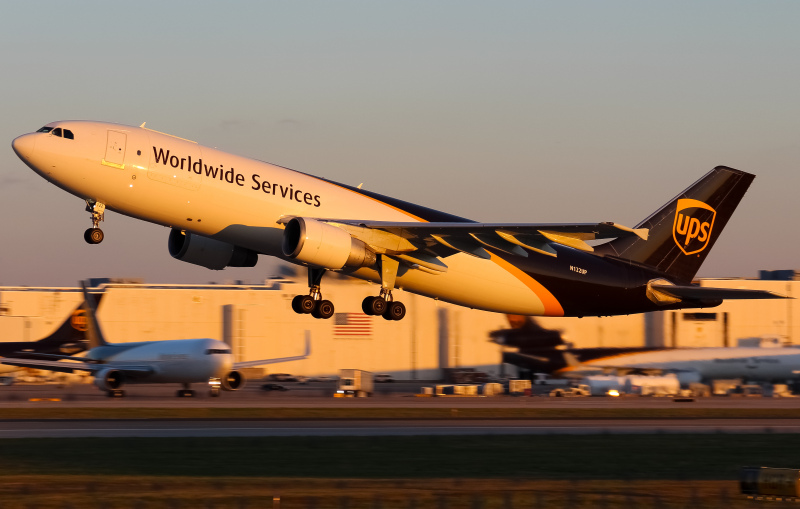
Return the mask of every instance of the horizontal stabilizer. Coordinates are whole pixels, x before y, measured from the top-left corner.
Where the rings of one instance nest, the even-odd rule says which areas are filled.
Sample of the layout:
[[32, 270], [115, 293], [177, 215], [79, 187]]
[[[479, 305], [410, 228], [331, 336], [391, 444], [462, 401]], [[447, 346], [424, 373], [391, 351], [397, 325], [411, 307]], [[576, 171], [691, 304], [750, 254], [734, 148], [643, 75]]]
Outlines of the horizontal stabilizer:
[[746, 289], [720, 288], [693, 286], [661, 285], [652, 285], [651, 288], [679, 299], [686, 300], [707, 300], [750, 299], [777, 299], [790, 298], [770, 291]]

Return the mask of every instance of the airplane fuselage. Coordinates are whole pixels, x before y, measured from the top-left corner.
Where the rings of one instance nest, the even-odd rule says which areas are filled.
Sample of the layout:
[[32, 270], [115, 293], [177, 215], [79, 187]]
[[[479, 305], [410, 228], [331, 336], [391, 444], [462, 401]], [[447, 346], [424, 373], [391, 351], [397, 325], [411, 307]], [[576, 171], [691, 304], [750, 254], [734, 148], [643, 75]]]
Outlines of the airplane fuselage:
[[698, 373], [703, 380], [728, 379], [740, 378], [755, 381], [782, 381], [798, 378], [800, 374], [800, 349], [795, 348], [723, 347], [714, 348], [687, 348], [633, 353], [597, 359], [584, 363], [585, 366], [624, 367], [649, 368], [665, 370], [692, 371]]
[[[14, 149], [25, 163], [50, 182], [80, 198], [104, 204], [108, 209], [136, 218], [213, 239], [259, 253], [298, 263], [280, 249], [285, 229], [280, 220], [293, 217], [345, 219], [402, 222], [472, 222], [459, 217], [259, 161], [249, 159], [140, 127], [85, 121], [52, 122], [48, 128], [69, 131], [71, 138], [53, 135], [53, 131], [28, 134], [14, 140]], [[628, 314], [656, 310], [718, 305], [720, 300], [689, 303], [656, 303], [646, 295], [647, 282], [665, 276], [660, 271], [612, 257], [602, 256], [560, 244], [551, 245], [553, 256], [529, 250], [522, 256], [484, 246], [491, 259], [484, 259], [459, 251], [445, 257], [447, 271], [437, 273], [400, 266], [394, 287], [472, 308], [526, 315], [571, 316]], [[341, 270], [349, 275], [380, 284], [381, 276], [375, 266]]]
[[126, 377], [125, 384], [174, 383], [188, 384], [193, 383], [206, 383], [212, 378], [222, 378], [232, 370], [233, 358], [229, 347], [221, 341], [204, 338], [200, 339], [191, 339], [109, 344], [93, 348], [87, 352], [86, 358], [101, 361], [111, 368], [129, 366], [145, 366], [151, 368], [151, 373]]

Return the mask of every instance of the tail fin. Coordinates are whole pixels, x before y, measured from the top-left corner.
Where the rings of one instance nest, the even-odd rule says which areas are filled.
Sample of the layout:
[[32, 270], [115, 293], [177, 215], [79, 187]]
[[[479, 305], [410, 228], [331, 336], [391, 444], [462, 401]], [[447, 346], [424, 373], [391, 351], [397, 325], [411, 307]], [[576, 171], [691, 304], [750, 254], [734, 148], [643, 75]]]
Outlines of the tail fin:
[[87, 337], [90, 349], [109, 344], [105, 340], [98, 322], [96, 318], [97, 304], [96, 306], [95, 296], [88, 292], [85, 281], [81, 281], [81, 285], [87, 309], [86, 313], [87, 319]]
[[[87, 304], [84, 300], [52, 334], [37, 341], [42, 344], [62, 345], [71, 344], [79, 351], [85, 349], [80, 345], [84, 345], [88, 338], [87, 335], [88, 326], [87, 319]], [[103, 295], [100, 295], [97, 301], [101, 299]]]
[[596, 253], [616, 257], [652, 267], [671, 277], [674, 283], [690, 283], [755, 177], [751, 174], [723, 166], [718, 166], [639, 224], [635, 228], [649, 228], [649, 235], [646, 241], [636, 237], [620, 238], [597, 248]]

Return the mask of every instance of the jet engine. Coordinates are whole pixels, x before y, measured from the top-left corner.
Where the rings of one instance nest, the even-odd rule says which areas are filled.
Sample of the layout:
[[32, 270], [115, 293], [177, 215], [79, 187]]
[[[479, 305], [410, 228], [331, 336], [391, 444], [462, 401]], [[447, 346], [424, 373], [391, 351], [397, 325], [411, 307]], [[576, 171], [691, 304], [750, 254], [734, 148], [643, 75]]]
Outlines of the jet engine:
[[243, 387], [245, 383], [245, 379], [243, 375], [238, 371], [233, 370], [221, 378], [221, 386], [223, 390], [230, 391], [234, 391], [239, 389]]
[[94, 383], [100, 390], [110, 391], [119, 389], [123, 384], [123, 375], [119, 370], [113, 369], [107, 369], [97, 373], [94, 379]]
[[299, 217], [295, 217], [286, 224], [282, 244], [282, 250], [284, 255], [309, 264], [329, 269], [340, 269], [344, 267], [369, 267], [376, 265], [376, 254], [362, 241], [353, 237], [346, 231], [342, 229], [317, 220]]
[[168, 247], [170, 255], [179, 260], [198, 265], [214, 270], [221, 270], [228, 266], [235, 267], [252, 267], [256, 265], [259, 255], [254, 251], [199, 235], [194, 234], [173, 228], [170, 233]]

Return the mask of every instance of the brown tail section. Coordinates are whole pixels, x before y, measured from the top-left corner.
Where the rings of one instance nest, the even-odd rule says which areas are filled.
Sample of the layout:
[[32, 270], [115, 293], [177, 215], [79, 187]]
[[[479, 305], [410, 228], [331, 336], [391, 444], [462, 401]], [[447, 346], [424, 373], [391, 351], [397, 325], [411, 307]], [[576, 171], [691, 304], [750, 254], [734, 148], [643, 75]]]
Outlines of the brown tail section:
[[649, 236], [647, 241], [634, 237], [618, 239], [596, 248], [596, 253], [626, 260], [654, 268], [668, 276], [675, 283], [690, 283], [755, 177], [751, 174], [723, 166], [718, 166], [639, 224], [635, 228], [649, 228]]

